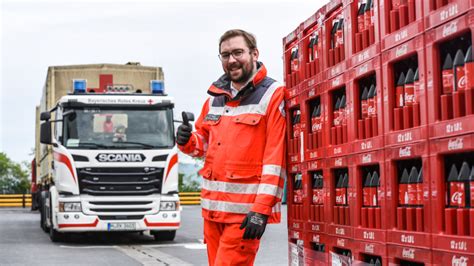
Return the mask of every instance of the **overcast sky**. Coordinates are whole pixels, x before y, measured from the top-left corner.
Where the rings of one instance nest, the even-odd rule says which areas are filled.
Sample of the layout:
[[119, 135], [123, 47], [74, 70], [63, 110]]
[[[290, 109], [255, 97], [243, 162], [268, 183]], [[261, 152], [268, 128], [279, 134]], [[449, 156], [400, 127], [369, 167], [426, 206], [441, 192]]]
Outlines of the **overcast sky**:
[[40, 100], [48, 66], [75, 64], [110, 63], [123, 64], [130, 61], [141, 62], [142, 66], [163, 66], [167, 93], [176, 99], [176, 115], [184, 110], [191, 111], [198, 115], [205, 99], [208, 86], [223, 73], [218, 56], [218, 40], [222, 33], [231, 28], [241, 28], [256, 34], [260, 54], [260, 59], [266, 66], [270, 76], [283, 82], [282, 39], [327, 1], [309, 0], [283, 1], [211, 1], [207, 2], [189, 1], [61, 1], [0, 1], [0, 40], [1, 61], [0, 82], [0, 149], [16, 162], [32, 160], [31, 151], [34, 146], [34, 123], [35, 107]]

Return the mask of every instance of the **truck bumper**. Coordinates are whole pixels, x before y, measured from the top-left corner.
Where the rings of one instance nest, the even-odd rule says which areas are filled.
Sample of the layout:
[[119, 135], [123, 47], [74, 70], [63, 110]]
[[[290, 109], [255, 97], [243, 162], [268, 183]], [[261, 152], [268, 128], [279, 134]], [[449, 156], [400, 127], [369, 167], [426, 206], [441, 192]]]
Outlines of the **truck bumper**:
[[180, 226], [180, 210], [175, 211], [161, 211], [156, 214], [146, 215], [141, 219], [137, 220], [102, 220], [96, 215], [86, 215], [81, 212], [61, 212], [57, 213], [57, 222], [58, 226], [57, 231], [62, 232], [90, 232], [95, 231], [99, 232], [112, 231], [141, 231], [154, 230], [158, 231], [165, 230], [177, 230]]

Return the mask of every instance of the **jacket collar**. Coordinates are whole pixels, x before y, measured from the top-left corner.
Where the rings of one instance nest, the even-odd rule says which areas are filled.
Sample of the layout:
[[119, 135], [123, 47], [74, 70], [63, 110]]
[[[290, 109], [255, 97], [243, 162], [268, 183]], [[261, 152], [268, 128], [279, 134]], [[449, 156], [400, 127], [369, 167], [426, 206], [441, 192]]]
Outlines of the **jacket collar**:
[[[232, 99], [231, 89], [230, 87], [231, 81], [227, 74], [224, 74], [216, 81], [212, 83], [208, 90], [208, 94], [215, 97], [223, 95], [227, 97], [228, 99]], [[264, 80], [267, 74], [267, 71], [265, 67], [262, 62], [257, 62], [257, 71], [252, 78], [250, 82], [243, 87], [241, 89], [234, 99], [237, 100], [251, 92], [259, 84]]]

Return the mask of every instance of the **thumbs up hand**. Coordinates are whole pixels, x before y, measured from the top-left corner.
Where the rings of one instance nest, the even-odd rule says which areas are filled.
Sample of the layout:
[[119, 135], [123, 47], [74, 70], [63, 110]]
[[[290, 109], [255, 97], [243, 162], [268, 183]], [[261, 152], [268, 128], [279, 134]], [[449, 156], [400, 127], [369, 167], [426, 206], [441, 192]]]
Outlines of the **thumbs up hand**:
[[189, 123], [189, 119], [186, 113], [187, 112], [182, 112], [182, 116], [183, 122], [178, 128], [177, 131], [177, 135], [176, 140], [177, 144], [182, 146], [187, 144], [191, 136], [192, 129], [192, 125]]

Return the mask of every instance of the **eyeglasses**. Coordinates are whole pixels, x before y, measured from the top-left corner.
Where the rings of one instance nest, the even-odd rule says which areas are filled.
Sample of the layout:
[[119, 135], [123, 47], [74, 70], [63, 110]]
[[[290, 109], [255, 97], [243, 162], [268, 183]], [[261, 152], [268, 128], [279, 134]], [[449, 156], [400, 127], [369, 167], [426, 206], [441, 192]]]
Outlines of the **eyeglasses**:
[[236, 49], [230, 52], [225, 52], [218, 55], [220, 60], [224, 62], [229, 61], [231, 54], [234, 59], [238, 59], [241, 58], [246, 51], [243, 49]]

